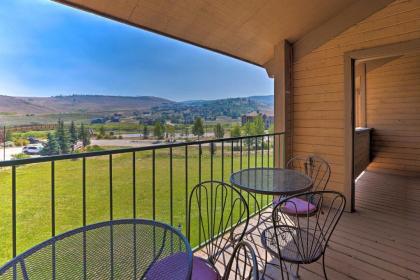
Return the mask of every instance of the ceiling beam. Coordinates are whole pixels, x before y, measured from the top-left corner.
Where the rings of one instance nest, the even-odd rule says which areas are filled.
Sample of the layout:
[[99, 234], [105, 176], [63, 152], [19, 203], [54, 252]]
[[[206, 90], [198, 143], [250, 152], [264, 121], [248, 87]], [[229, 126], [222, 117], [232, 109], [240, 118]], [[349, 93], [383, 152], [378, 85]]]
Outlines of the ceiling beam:
[[293, 44], [293, 50], [294, 60], [296, 61], [303, 57], [349, 28], [353, 26], [393, 2], [395, 0], [360, 0], [344, 9], [339, 13], [334, 16], [309, 32], [302, 37]]

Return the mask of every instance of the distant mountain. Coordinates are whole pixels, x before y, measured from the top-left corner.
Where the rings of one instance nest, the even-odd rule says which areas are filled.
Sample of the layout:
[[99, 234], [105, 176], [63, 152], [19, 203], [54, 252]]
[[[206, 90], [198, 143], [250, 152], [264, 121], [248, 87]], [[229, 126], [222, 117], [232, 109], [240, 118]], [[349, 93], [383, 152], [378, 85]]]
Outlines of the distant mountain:
[[67, 113], [76, 113], [81, 112], [85, 113], [131, 111], [141, 111], [148, 110], [153, 107], [173, 103], [173, 101], [157, 97], [147, 96], [130, 97], [124, 96], [81, 95], [46, 97], [18, 97], [4, 96], [0, 96], [0, 114], [15, 114], [19, 115], [26, 114], [44, 114]]
[[274, 102], [273, 95], [244, 97], [238, 98], [229, 98], [213, 100], [193, 100], [180, 102], [176, 102], [162, 98], [150, 96], [139, 96], [135, 97], [121, 96], [87, 95], [56, 96], [54, 97], [16, 97], [0, 95], [0, 115], [25, 115], [29, 114], [42, 115], [65, 113], [90, 113], [147, 111], [153, 108], [175, 108], [180, 110], [194, 108], [197, 110], [205, 109], [207, 111], [211, 111], [215, 114], [230, 115], [236, 115], [246, 113], [250, 111], [257, 110], [264, 112], [268, 112], [272, 111]]
[[272, 95], [266, 95], [264, 96], [253, 96], [247, 97], [250, 99], [261, 104], [268, 106], [274, 106], [274, 96]]

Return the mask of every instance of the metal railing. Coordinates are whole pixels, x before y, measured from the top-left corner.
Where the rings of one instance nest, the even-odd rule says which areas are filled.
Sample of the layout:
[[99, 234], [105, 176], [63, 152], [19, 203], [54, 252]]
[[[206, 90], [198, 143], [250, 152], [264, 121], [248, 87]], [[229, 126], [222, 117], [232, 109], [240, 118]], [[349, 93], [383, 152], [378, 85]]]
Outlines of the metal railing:
[[[269, 134], [158, 145], [145, 147], [129, 148], [23, 159], [0, 162], [0, 264], [47, 238], [70, 229], [96, 222], [124, 218], [146, 218], [162, 221], [184, 230], [187, 223], [187, 214], [189, 193], [193, 186], [205, 180], [222, 180], [228, 182], [230, 174], [240, 169], [252, 167], [274, 167], [275, 152], [279, 157], [282, 133]], [[272, 198], [268, 196], [258, 195], [259, 202], [262, 206], [270, 204]], [[258, 209], [251, 199], [250, 211], [254, 213]], [[190, 240], [193, 245], [202, 244], [204, 240]], [[250, 195], [244, 194], [249, 204]]]

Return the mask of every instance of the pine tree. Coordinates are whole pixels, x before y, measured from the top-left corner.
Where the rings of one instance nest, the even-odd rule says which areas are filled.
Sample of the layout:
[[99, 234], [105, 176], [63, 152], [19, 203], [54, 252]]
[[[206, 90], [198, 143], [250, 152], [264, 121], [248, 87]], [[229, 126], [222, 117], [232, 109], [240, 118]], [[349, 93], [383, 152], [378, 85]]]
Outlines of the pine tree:
[[147, 125], [144, 125], [143, 130], [143, 137], [144, 139], [148, 139], [149, 134], [149, 130]]
[[158, 139], [162, 139], [164, 135], [164, 129], [162, 124], [158, 121], [156, 121], [154, 127], [153, 133], [156, 138]]
[[56, 131], [56, 136], [55, 134], [58, 143], [60, 147], [60, 152], [65, 154], [70, 152], [70, 142], [68, 134], [66, 130], [65, 131], [64, 123], [61, 119], [60, 121], [59, 119], [58, 124]]
[[81, 140], [84, 147], [90, 145], [90, 135], [85, 127], [83, 123], [82, 122], [80, 129], [79, 135], [79, 139]]
[[194, 122], [193, 128], [192, 129], [192, 133], [199, 138], [204, 135], [204, 128], [202, 119], [199, 117], [197, 117]]
[[214, 128], [214, 135], [216, 139], [219, 139], [224, 137], [224, 130], [223, 126], [219, 123], [218, 122]]
[[57, 141], [56, 136], [51, 133], [48, 133], [47, 138], [47, 143], [42, 152], [43, 155], [56, 155], [60, 154], [60, 146], [58, 142]]
[[76, 145], [78, 140], [77, 130], [75, 124], [73, 120], [70, 125], [69, 131], [70, 137], [70, 142], [72, 146]]

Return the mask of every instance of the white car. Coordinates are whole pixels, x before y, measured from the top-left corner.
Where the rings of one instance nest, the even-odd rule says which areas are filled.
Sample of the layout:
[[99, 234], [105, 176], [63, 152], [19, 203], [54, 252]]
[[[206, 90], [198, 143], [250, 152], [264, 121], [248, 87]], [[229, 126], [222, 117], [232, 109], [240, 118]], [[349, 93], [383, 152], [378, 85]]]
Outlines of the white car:
[[30, 155], [36, 155], [40, 154], [43, 149], [43, 146], [38, 144], [32, 144], [34, 145], [29, 145], [24, 147], [23, 150], [24, 153]]

